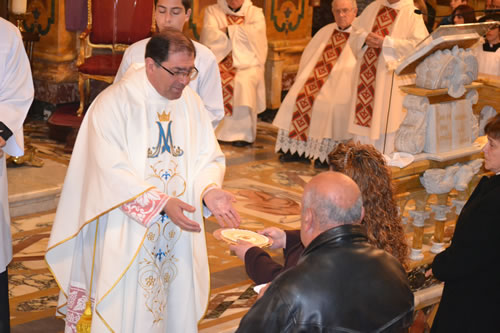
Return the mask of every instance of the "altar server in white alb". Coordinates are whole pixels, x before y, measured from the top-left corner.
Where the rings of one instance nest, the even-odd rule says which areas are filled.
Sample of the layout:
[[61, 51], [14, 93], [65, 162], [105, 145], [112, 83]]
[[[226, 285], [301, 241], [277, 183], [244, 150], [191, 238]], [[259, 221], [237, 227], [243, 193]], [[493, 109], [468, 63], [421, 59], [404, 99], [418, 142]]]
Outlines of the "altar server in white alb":
[[397, 76], [394, 72], [397, 60], [404, 56], [411, 54], [416, 44], [428, 35], [422, 16], [415, 13], [415, 7], [412, 0], [376, 0], [369, 5], [353, 23], [353, 31], [349, 40], [353, 52], [358, 59], [357, 69], [354, 73], [357, 82], [350, 114], [349, 127], [349, 132], [356, 135], [355, 140], [374, 145], [377, 149], [384, 153], [391, 153], [394, 149], [395, 134], [405, 116], [403, 105], [404, 94], [400, 91], [399, 86], [412, 83], [412, 79], [407, 76]]
[[351, 100], [353, 93], [353, 73], [356, 61], [349, 45], [348, 40], [352, 29], [351, 24], [356, 17], [357, 7], [355, 0], [334, 0], [332, 4], [332, 11], [336, 23], [329, 24], [318, 31], [306, 47], [302, 54], [296, 79], [283, 102], [273, 122], [279, 129], [276, 144], [276, 152], [281, 151], [286, 154], [279, 159], [283, 161], [294, 160], [297, 155], [324, 162], [329, 154], [339, 141], [346, 141], [352, 137], [347, 130]]
[[23, 123], [33, 100], [34, 91], [30, 65], [19, 30], [12, 24], [0, 17], [0, 332], [10, 332], [9, 300], [8, 295], [8, 278], [7, 267], [12, 258], [12, 246], [8, 197], [8, 187], [6, 163], [6, 154], [14, 156], [22, 156], [24, 152]]
[[79, 132], [66, 177], [47, 250], [46, 259], [61, 289], [57, 313], [65, 316], [66, 332], [74, 332], [90, 294], [92, 311], [91, 332], [197, 332], [197, 323], [206, 311], [209, 293], [209, 272], [203, 220], [211, 212], [222, 226], [238, 227], [240, 218], [232, 206], [233, 196], [220, 189], [225, 169], [225, 159], [219, 147], [208, 115], [199, 96], [187, 85], [195, 76], [195, 49], [192, 42], [179, 31], [168, 28], [151, 38], [146, 47], [145, 64], [135, 64], [119, 82], [110, 86], [96, 98], [86, 115]]
[[264, 66], [267, 54], [267, 41], [265, 20], [262, 9], [254, 6], [250, 0], [217, 0], [217, 4], [209, 6], [205, 9], [203, 26], [200, 41], [213, 51], [219, 64], [222, 83], [225, 116], [216, 131], [217, 138], [222, 141], [232, 142], [236, 146], [244, 146], [254, 142], [256, 137], [257, 114], [265, 110], [265, 95]]
[[[196, 50], [195, 66], [199, 72], [198, 76], [189, 83], [190, 87], [199, 94], [209, 114], [213, 126], [215, 129], [224, 116], [224, 110], [221, 85], [221, 80], [218, 65], [214, 54], [205, 46], [195, 41], [192, 41]], [[189, 20], [191, 13], [191, 0], [155, 0], [155, 20], [160, 32], [169, 27], [182, 31], [185, 23]], [[134, 63], [144, 63], [144, 57], [146, 45], [150, 38], [147, 38], [131, 45], [125, 52], [121, 63], [115, 78], [114, 82], [118, 82], [125, 74], [129, 67]]]

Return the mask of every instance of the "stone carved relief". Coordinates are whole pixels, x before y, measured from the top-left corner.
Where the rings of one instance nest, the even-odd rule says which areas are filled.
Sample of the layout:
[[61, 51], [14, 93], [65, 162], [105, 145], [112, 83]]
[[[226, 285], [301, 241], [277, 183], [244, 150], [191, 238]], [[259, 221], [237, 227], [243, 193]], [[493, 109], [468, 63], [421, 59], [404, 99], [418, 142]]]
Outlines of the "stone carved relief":
[[460, 167], [457, 165], [447, 167], [446, 169], [430, 169], [426, 170], [420, 180], [422, 184], [426, 190], [428, 194], [441, 194], [450, 192], [454, 188], [455, 182], [454, 178]]
[[439, 50], [429, 56], [421, 63], [416, 67], [416, 86], [422, 88], [433, 89], [448, 88], [448, 94], [453, 97], [457, 98], [462, 96], [466, 90], [464, 86], [469, 84], [477, 78], [478, 70], [478, 66], [476, 58], [469, 49], [465, 50], [455, 46], [450, 50]]
[[406, 152], [413, 154], [421, 153], [425, 145], [426, 134], [427, 112], [430, 104], [428, 98], [412, 95], [407, 95], [404, 100], [403, 105], [407, 110], [407, 114], [396, 134], [395, 147], [397, 151]]
[[454, 178], [455, 182], [454, 188], [458, 191], [465, 191], [468, 187], [468, 186], [474, 175], [478, 173], [483, 163], [484, 159], [476, 159], [460, 166], [459, 170], [455, 174]]
[[447, 193], [454, 189], [458, 191], [465, 191], [468, 187], [470, 182], [475, 174], [479, 172], [483, 163], [484, 159], [476, 159], [463, 164], [458, 163], [443, 169], [434, 168], [426, 170], [420, 179], [421, 183], [429, 194], [440, 194]]
[[485, 135], [484, 128], [490, 119], [495, 116], [497, 112], [493, 107], [489, 106], [484, 106], [480, 113], [479, 128], [479, 136], [481, 136]]

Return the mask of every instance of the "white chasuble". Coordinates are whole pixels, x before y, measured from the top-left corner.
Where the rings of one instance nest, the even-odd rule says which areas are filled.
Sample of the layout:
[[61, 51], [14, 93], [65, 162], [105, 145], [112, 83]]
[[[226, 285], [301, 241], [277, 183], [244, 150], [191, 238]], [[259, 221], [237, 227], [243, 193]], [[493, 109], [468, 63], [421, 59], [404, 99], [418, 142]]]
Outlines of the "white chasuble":
[[[349, 125], [349, 133], [356, 135], [355, 140], [359, 140], [365, 143], [372, 143], [381, 151], [384, 145], [385, 133], [394, 133], [399, 127], [405, 115], [403, 108], [404, 93], [398, 87], [415, 81], [413, 76], [398, 76], [393, 73], [398, 59], [411, 53], [415, 45], [427, 36], [428, 32], [421, 16], [414, 13], [415, 8], [412, 0], [401, 0], [391, 5], [387, 0], [376, 0], [370, 4], [352, 24], [353, 30], [349, 39], [352, 50], [358, 61], [353, 74], [357, 82], [354, 86], [359, 86], [360, 69], [365, 52], [369, 49], [365, 43], [366, 37], [373, 27], [376, 18], [382, 6], [397, 11], [397, 16], [392, 24], [390, 33], [385, 37], [380, 54], [375, 64], [376, 73], [374, 87], [373, 100], [369, 125], [359, 123], [356, 119], [356, 109], [357, 99], [353, 98], [351, 102]], [[393, 147], [393, 142], [388, 144]]]
[[[254, 142], [256, 135], [257, 114], [264, 111], [266, 107], [264, 69], [268, 47], [267, 43], [265, 19], [262, 9], [254, 6], [250, 0], [245, 0], [238, 11], [234, 12], [229, 8], [224, 0], [218, 0], [216, 4], [206, 7], [204, 14], [204, 20], [200, 40], [203, 44], [211, 49], [219, 64], [230, 52], [232, 55], [233, 65], [236, 70], [233, 82], [232, 115], [226, 115], [219, 125], [216, 132], [217, 138], [224, 141], [236, 141], [241, 140], [249, 142]], [[244, 16], [244, 24], [228, 24], [227, 15], [238, 16]], [[227, 29], [227, 34], [221, 30]]]
[[[79, 133], [64, 185], [46, 256], [47, 261], [61, 289], [58, 313], [66, 317], [66, 332], [73, 332], [89, 292], [91, 283], [93, 304], [92, 332], [195, 332], [208, 304], [209, 284], [208, 263], [203, 223], [202, 197], [204, 190], [213, 185], [220, 186], [224, 172], [224, 158], [215, 138], [209, 118], [201, 100], [188, 86], [179, 100], [170, 101], [160, 96], [148, 81], [142, 65], [127, 72], [121, 81], [109, 87], [97, 97], [86, 115]], [[136, 212], [137, 219], [132, 218], [119, 207], [134, 201], [158, 201], [158, 191], [180, 199], [195, 207], [196, 211], [185, 215], [201, 224], [202, 231], [198, 233], [183, 232], [166, 217], [159, 215], [145, 226], [141, 222], [141, 212]]]
[[[356, 64], [356, 60], [348, 42], [347, 42], [313, 102], [309, 127], [307, 133], [307, 140], [302, 140], [295, 138], [290, 138], [289, 134], [298, 96], [313, 72], [318, 61], [322, 55], [326, 46], [337, 28], [337, 23], [332, 23], [319, 30], [307, 45], [301, 57], [298, 72], [294, 83], [288, 92], [273, 122], [274, 126], [278, 127], [278, 135], [275, 149], [277, 153], [280, 149], [284, 152], [296, 153], [312, 159], [319, 159], [325, 161], [330, 151], [334, 149], [337, 143], [352, 138], [347, 130], [352, 96], [354, 92], [353, 85], [354, 81], [352, 73]], [[350, 33], [351, 27], [344, 31]]]

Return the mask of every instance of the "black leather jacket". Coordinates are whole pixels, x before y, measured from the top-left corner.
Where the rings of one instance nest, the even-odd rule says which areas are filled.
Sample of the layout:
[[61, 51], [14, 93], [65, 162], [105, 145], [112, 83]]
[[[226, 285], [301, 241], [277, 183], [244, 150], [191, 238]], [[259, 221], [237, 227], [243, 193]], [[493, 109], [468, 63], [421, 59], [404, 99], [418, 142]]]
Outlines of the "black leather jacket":
[[372, 246], [368, 242], [364, 228], [360, 225], [345, 225], [327, 230], [314, 239], [304, 251], [296, 267], [282, 273], [274, 280], [262, 298], [258, 300], [242, 320], [237, 333], [252, 332], [262, 333], [267, 332], [407, 332], [413, 320], [413, 296], [404, 269], [396, 259], [387, 253]]

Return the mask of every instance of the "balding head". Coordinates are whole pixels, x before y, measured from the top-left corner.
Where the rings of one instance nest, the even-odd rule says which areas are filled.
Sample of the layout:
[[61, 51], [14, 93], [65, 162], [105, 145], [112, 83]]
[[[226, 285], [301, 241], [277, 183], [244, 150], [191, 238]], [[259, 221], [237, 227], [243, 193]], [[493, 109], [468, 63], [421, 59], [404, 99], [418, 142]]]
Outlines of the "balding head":
[[301, 227], [301, 236], [303, 244], [306, 246], [318, 235], [324, 231], [340, 225], [360, 223], [364, 214], [361, 193], [356, 183], [349, 177], [343, 174], [337, 172], [329, 171], [320, 174], [312, 178], [310, 182], [305, 186], [302, 202]]

